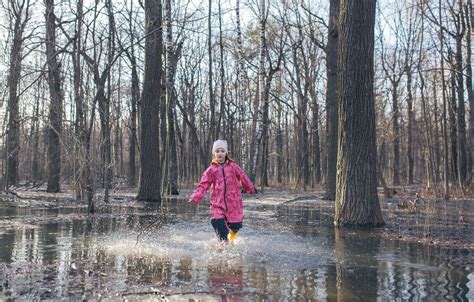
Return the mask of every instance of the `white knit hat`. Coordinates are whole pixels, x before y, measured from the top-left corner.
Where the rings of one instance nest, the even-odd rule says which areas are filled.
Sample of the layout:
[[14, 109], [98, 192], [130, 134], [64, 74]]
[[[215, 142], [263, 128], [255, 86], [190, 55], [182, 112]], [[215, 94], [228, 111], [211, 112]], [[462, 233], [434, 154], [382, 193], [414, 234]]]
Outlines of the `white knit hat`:
[[212, 153], [213, 151], [213, 153], [219, 148], [220, 148], [224, 149], [227, 154], [228, 152], [228, 145], [226, 140], [218, 140], [213, 143]]

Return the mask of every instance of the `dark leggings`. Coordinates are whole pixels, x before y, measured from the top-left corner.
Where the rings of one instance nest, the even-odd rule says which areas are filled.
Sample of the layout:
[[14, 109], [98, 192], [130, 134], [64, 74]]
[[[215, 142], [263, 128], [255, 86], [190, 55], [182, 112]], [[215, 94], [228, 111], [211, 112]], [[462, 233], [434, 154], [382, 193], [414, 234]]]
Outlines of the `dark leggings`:
[[225, 218], [220, 218], [222, 219], [213, 219], [212, 218], [211, 223], [219, 239], [219, 240], [223, 241], [227, 240], [227, 236], [229, 232], [228, 229], [229, 228], [234, 232], [238, 232], [242, 226], [242, 222], [229, 223], [228, 222], [226, 226]]

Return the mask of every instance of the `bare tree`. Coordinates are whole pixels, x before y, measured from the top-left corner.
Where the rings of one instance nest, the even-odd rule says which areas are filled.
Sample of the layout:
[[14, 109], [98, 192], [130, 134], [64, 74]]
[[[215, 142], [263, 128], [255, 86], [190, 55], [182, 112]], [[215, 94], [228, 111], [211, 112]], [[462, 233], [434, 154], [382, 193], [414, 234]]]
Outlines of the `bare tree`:
[[23, 50], [24, 44], [28, 36], [24, 37], [25, 28], [31, 17], [30, 6], [30, 0], [24, 0], [20, 1], [8, 0], [8, 14], [10, 21], [10, 28], [12, 35], [12, 42], [10, 52], [10, 58], [8, 82], [8, 87], [9, 91], [8, 96], [8, 125], [7, 148], [7, 154], [6, 187], [18, 184], [19, 151], [20, 149], [20, 125], [19, 102], [18, 88], [21, 76], [21, 66], [24, 55]]
[[54, 0], [45, 0], [46, 8], [46, 50], [48, 66], [48, 81], [51, 101], [50, 102], [49, 116], [48, 135], [48, 179], [47, 192], [60, 192], [61, 163], [61, 150], [60, 137], [62, 130], [62, 120], [63, 94], [61, 74], [61, 66], [57, 59], [56, 42], [56, 17], [54, 11]]
[[466, 36], [466, 82], [469, 106], [470, 117], [469, 118], [469, 130], [468, 149], [469, 153], [468, 158], [467, 173], [467, 181], [473, 182], [474, 150], [474, 98], [473, 81], [472, 72], [472, 47], [471, 36], [473, 32], [473, 28], [474, 14], [472, 7], [472, 0], [468, 0], [464, 7], [464, 12], [466, 23], [466, 29], [467, 27]]
[[438, 13], [440, 21], [439, 32], [440, 43], [441, 65], [441, 72], [442, 94], [442, 100], [443, 105], [442, 118], [443, 121], [442, 126], [443, 132], [444, 166], [444, 194], [444, 199], [447, 200], [449, 199], [449, 157], [448, 136], [448, 132], [447, 121], [448, 123], [447, 114], [447, 98], [446, 94], [447, 92], [445, 76], [444, 59], [443, 55], [444, 51], [444, 32], [441, 19], [441, 4], [442, 0], [439, 0], [439, 6]]
[[140, 122], [141, 124], [141, 138], [140, 142], [141, 150], [140, 162], [141, 166], [140, 175], [140, 179], [137, 199], [142, 200], [157, 201], [161, 201], [160, 166], [159, 148], [157, 130], [160, 126], [160, 112], [162, 69], [162, 51], [163, 47], [162, 26], [162, 5], [161, 0], [146, 0], [145, 3], [146, 32], [147, 34], [145, 42], [145, 70], [142, 97]]
[[326, 191], [325, 195], [325, 199], [331, 200], [335, 200], [336, 192], [336, 174], [337, 152], [338, 115], [337, 97], [337, 68], [338, 46], [338, 20], [340, 0], [331, 0], [330, 3], [329, 22], [328, 35], [328, 41], [326, 47], [326, 70], [327, 74], [326, 97], [326, 139], [327, 145], [326, 149], [327, 161]]
[[353, 225], [380, 226], [384, 224], [377, 194], [375, 113], [373, 92], [374, 70], [374, 46], [375, 0], [360, 1], [354, 0], [342, 0], [340, 4], [339, 23], [339, 48], [338, 61], [339, 79], [338, 83], [339, 115], [339, 132], [336, 206], [334, 222], [336, 226]]
[[[400, 185], [400, 170], [401, 166], [400, 147], [401, 132], [400, 129], [399, 94], [399, 86], [405, 71], [406, 64], [402, 58], [402, 52], [399, 41], [397, 38], [393, 51], [388, 54], [382, 46], [382, 68], [391, 84], [392, 116], [393, 154], [392, 169], [393, 175], [392, 179], [393, 185]], [[395, 27], [395, 36], [399, 36], [400, 27], [402, 26], [401, 12], [399, 11], [399, 16], [398, 21]]]
[[[176, 67], [176, 63], [173, 61], [178, 59], [180, 53], [174, 53], [179, 50], [174, 48], [171, 19], [171, 0], [166, 0], [165, 2], [166, 46], [166, 58], [167, 62], [166, 67], [166, 97], [167, 119], [167, 140], [165, 148], [166, 148], [166, 162], [162, 163], [167, 168], [164, 174], [164, 181], [163, 188], [165, 193], [171, 195], [179, 195], [177, 180], [178, 181], [177, 151], [176, 147], [175, 120], [174, 110], [175, 106], [174, 75]], [[162, 129], [163, 132], [166, 129]]]

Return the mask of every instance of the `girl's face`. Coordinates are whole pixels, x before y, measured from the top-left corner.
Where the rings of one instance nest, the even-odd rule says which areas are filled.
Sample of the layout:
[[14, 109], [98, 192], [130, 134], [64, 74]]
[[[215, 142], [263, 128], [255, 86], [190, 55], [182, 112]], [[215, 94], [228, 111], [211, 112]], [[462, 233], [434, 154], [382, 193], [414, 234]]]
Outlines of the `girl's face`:
[[225, 158], [227, 153], [226, 152], [223, 148], [218, 148], [214, 151], [214, 155], [216, 159], [219, 163], [223, 163], [225, 162]]

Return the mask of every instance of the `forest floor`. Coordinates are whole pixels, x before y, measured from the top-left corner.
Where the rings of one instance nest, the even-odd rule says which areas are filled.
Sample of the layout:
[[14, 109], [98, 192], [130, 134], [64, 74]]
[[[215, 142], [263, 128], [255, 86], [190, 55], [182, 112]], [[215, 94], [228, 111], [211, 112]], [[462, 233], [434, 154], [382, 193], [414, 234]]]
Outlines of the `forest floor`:
[[[396, 188], [397, 193], [390, 199], [384, 198], [381, 189], [379, 197], [385, 223], [383, 227], [376, 229], [375, 234], [389, 240], [399, 240], [446, 247], [474, 249], [474, 196], [455, 198], [448, 200], [436, 198], [423, 187], [419, 186]], [[266, 188], [264, 194], [260, 193], [255, 196], [248, 195], [244, 196], [245, 204], [264, 206], [276, 206], [281, 205], [311, 209], [317, 208], [325, 218], [322, 223], [331, 225], [334, 214], [334, 201], [324, 200], [324, 190], [309, 191]], [[78, 205], [71, 190], [66, 190], [60, 193], [52, 194], [40, 189], [29, 189], [17, 188], [16, 190], [5, 192], [0, 192], [0, 202], [13, 203], [20, 207], [43, 207], [80, 206], [86, 207], [85, 201]], [[127, 202], [133, 202], [136, 195], [135, 190], [121, 189], [110, 193], [110, 204], [118, 203], [122, 206]], [[186, 200], [190, 193], [191, 189], [182, 189], [179, 198]], [[104, 204], [101, 195], [96, 194], [98, 208]]]

